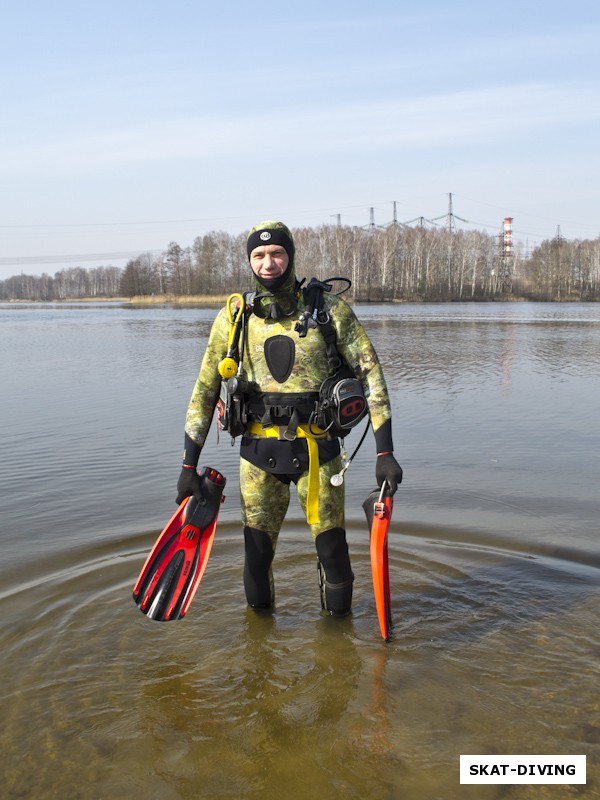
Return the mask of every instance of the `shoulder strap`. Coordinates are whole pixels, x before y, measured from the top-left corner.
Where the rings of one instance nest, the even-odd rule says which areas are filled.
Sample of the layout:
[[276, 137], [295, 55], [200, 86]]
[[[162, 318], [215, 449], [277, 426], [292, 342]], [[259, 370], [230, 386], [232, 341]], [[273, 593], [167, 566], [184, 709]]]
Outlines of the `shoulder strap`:
[[336, 373], [342, 364], [342, 360], [338, 352], [336, 343], [337, 339], [336, 333], [329, 313], [325, 312], [325, 316], [322, 322], [318, 320], [318, 327], [325, 341], [326, 354], [331, 374]]
[[343, 363], [336, 347], [337, 336], [329, 312], [324, 308], [323, 293], [332, 291], [332, 284], [328, 281], [323, 282], [313, 277], [308, 285], [303, 289], [305, 309], [295, 327], [301, 339], [306, 336], [309, 328], [318, 328], [325, 342], [326, 354], [331, 374], [335, 373]]

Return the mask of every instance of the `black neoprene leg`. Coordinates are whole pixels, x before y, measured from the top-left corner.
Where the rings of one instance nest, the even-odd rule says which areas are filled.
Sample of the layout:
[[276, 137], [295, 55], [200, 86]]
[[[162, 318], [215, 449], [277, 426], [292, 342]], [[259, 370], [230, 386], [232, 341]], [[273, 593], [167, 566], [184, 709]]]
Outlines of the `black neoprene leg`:
[[271, 566], [274, 556], [273, 547], [270, 536], [266, 532], [250, 527], [244, 527], [245, 547], [244, 586], [248, 604], [254, 608], [270, 608], [274, 603], [274, 593]]
[[352, 572], [344, 528], [333, 528], [317, 535], [316, 542], [321, 588], [321, 596], [323, 608], [335, 616], [342, 616], [350, 613], [352, 601], [352, 586], [354, 577]]

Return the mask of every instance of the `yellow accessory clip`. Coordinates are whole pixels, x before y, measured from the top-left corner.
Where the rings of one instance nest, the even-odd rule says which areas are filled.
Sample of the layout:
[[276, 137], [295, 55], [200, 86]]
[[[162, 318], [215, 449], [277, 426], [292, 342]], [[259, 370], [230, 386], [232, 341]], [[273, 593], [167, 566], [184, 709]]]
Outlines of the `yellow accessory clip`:
[[240, 355], [237, 353], [240, 327], [246, 306], [244, 298], [241, 294], [236, 293], [229, 296], [227, 303], [227, 310], [230, 326], [227, 356], [219, 362], [218, 371], [221, 377], [226, 380], [236, 375], [238, 370], [239, 364], [235, 357]]
[[[309, 525], [319, 524], [319, 491], [320, 487], [319, 474], [319, 456], [317, 439], [325, 438], [327, 434], [319, 429], [315, 432], [314, 427], [309, 424], [300, 424], [295, 431], [297, 438], [303, 438], [307, 439], [309, 461], [307, 501], [307, 521]], [[260, 422], [251, 422], [248, 429], [251, 436], [264, 437], [274, 437], [286, 441], [290, 441], [282, 434], [283, 426], [272, 426], [264, 429]]]

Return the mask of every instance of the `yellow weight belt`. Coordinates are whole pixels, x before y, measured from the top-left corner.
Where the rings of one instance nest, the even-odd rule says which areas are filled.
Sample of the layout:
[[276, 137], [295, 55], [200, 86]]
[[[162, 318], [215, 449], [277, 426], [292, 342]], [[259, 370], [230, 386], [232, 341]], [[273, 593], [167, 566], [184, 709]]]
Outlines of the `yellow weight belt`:
[[[320, 484], [319, 479], [319, 457], [317, 439], [325, 438], [327, 434], [319, 428], [306, 424], [299, 424], [295, 432], [297, 438], [303, 438], [307, 440], [309, 461], [307, 501], [307, 521], [309, 525], [319, 524], [319, 505], [318, 501]], [[248, 429], [249, 435], [257, 437], [273, 437], [285, 441], [291, 441], [283, 436], [281, 432], [288, 427], [275, 425], [265, 428], [258, 422], [251, 422]]]

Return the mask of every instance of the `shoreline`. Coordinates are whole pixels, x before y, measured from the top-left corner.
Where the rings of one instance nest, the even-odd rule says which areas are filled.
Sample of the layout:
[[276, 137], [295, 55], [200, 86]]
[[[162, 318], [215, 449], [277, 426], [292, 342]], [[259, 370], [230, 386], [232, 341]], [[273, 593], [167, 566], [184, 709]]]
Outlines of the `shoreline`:
[[221, 305], [225, 303], [229, 295], [217, 295], [213, 296], [199, 295], [185, 296], [171, 295], [154, 295], [156, 296], [110, 297], [105, 296], [99, 297], [77, 297], [46, 299], [47, 300], [37, 299], [11, 298], [0, 301], [0, 303], [13, 304], [76, 304], [109, 303], [127, 305], [193, 305], [202, 306]]
[[[220, 307], [227, 302], [229, 294], [211, 296], [207, 295], [166, 295], [139, 295], [131, 297], [73, 297], [58, 299], [34, 299], [16, 298], [0, 299], [0, 304], [42, 304], [117, 304], [131, 306], [151, 306], [166, 305], [212, 307]], [[576, 297], [570, 297], [558, 299], [541, 299], [518, 296], [498, 296], [455, 299], [429, 299], [425, 300], [421, 298], [384, 300], [384, 299], [352, 299], [348, 301], [353, 305], [357, 304], [396, 305], [454, 303], [484, 304], [495, 303], [517, 303], [528, 302], [553, 304], [574, 303], [595, 303], [600, 301], [591, 299], [586, 300]]]

